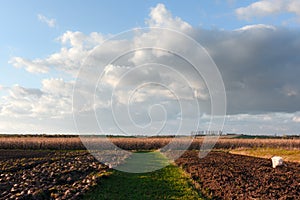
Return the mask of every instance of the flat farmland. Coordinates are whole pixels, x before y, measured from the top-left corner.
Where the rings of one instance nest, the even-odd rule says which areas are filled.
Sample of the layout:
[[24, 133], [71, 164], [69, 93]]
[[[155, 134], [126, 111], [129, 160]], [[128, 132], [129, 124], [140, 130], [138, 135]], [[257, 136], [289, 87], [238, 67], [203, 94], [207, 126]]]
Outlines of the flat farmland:
[[224, 152], [211, 152], [204, 158], [200, 160], [198, 151], [187, 151], [182, 157], [176, 160], [176, 164], [180, 166], [188, 173], [189, 173], [200, 191], [207, 197], [213, 199], [299, 199], [300, 195], [300, 163], [286, 162], [284, 166], [273, 169], [271, 163], [270, 159], [259, 158], [240, 155], [236, 155]]
[[[165, 168], [157, 171], [141, 174], [133, 174], [117, 171], [98, 161], [85, 148], [79, 137], [0, 137], [0, 199], [127, 199], [121, 196], [128, 195], [133, 199], [171, 199], [297, 199], [300, 195], [300, 165], [299, 160], [300, 140], [296, 138], [282, 139], [250, 139], [220, 138], [212, 151], [204, 158], [199, 158], [199, 148], [203, 142], [203, 138], [197, 138], [192, 141], [188, 150], [174, 162], [170, 162]], [[109, 140], [119, 147], [128, 151], [153, 153], [152, 164], [156, 162], [166, 162], [166, 153], [159, 150], [171, 141], [175, 141], [179, 150], [186, 142], [185, 138], [113, 138]], [[117, 166], [132, 162], [131, 155], [118, 152], [118, 157], [114, 158], [115, 154], [108, 154], [104, 150], [97, 153], [98, 158], [105, 160], [110, 156]], [[284, 157], [285, 161], [283, 166], [273, 169], [270, 158], [272, 154]], [[90, 137], [90, 142], [100, 145], [102, 139]], [[288, 161], [284, 156], [289, 154], [295, 162]], [[244, 155], [235, 155], [241, 151], [249, 153]], [[120, 195], [111, 195], [112, 191], [119, 192]], [[247, 156], [250, 152], [254, 156]]]
[[104, 175], [108, 167], [100, 163], [86, 151], [35, 151], [13, 150], [1, 150], [0, 167], [0, 199], [63, 199], [80, 198], [82, 194], [92, 186], [96, 184], [99, 178]]

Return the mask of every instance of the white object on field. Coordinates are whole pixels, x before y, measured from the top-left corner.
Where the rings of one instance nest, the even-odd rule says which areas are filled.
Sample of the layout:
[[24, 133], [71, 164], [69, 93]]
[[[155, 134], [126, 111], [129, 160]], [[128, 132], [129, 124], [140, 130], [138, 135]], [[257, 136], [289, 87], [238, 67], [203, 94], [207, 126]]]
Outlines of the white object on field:
[[283, 164], [283, 158], [279, 156], [274, 156], [270, 159], [272, 159], [272, 167], [275, 168], [278, 166], [284, 165]]

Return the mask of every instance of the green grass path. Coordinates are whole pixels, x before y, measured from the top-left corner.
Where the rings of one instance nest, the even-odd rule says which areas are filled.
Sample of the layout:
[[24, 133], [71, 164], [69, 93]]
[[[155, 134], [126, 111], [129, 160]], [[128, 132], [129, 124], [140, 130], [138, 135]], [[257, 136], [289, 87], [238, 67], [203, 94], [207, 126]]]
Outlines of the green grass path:
[[[112, 174], [107, 177], [102, 179], [98, 186], [92, 191], [86, 195], [84, 199], [94, 200], [99, 199], [108, 199], [112, 200], [117, 199], [131, 200], [138, 199], [144, 200], [172, 199], [180, 199], [185, 200], [202, 199], [192, 186], [190, 179], [184, 172], [183, 170], [171, 164], [157, 171], [146, 173], [128, 173], [116, 170], [112, 170]], [[167, 162], [166, 158], [162, 156], [159, 152], [147, 153], [147, 162], [145, 159], [145, 153], [140, 153], [134, 154], [135, 159], [129, 158], [125, 166], [124, 164], [125, 170], [128, 166], [132, 167], [141, 162], [150, 169], [158, 165], [162, 165]]]

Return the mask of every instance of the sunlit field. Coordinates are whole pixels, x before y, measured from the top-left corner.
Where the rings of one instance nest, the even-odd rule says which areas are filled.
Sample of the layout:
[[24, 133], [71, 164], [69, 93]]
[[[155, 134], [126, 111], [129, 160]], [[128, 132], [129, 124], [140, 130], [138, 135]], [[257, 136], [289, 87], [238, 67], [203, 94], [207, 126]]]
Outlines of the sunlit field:
[[91, 0], [87, 1], [29, 0], [2, 0], [0, 7], [0, 200], [224, 200], [300, 200], [300, 0], [264, 0], [158, 1], [117, 1]]
[[[147, 173], [128, 173], [115, 170], [105, 163], [101, 163], [86, 150], [79, 137], [26, 137], [0, 137], [0, 167], [1, 171], [0, 180], [0, 199], [18, 198], [23, 199], [125, 199], [124, 195], [133, 199], [160, 199], [190, 199], [223, 198], [227, 199], [236, 198], [244, 198], [250, 195], [254, 198], [262, 197], [269, 199], [275, 199], [280, 196], [288, 198], [295, 198], [299, 196], [300, 167], [299, 160], [300, 142], [299, 138], [254, 139], [220, 138], [211, 152], [205, 158], [199, 159], [199, 151], [203, 138], [196, 138], [186, 152], [174, 162], [168, 160], [168, 152], [160, 152], [160, 149], [173, 140], [184, 143], [187, 138], [172, 138], [168, 137], [154, 138], [122, 138], [114, 137], [108, 138], [117, 146], [131, 152], [141, 152], [141, 153], [129, 155], [125, 153], [113, 160], [118, 164], [120, 169], [130, 166], [133, 168], [143, 162], [150, 169], [161, 165], [162, 169]], [[273, 169], [270, 158], [275, 155], [283, 157], [286, 165]], [[107, 152], [101, 151], [97, 155], [98, 160], [102, 156], [108, 156]], [[144, 153], [152, 155], [145, 159]], [[102, 141], [91, 137], [91, 141]]]
[[[5, 137], [0, 137], [0, 149], [40, 149], [63, 150], [82, 150], [86, 149], [79, 136], [63, 136], [59, 137], [39, 136], [29, 137], [31, 136], [18, 136], [12, 137], [9, 136]], [[158, 149], [163, 147], [172, 141], [184, 144], [186, 142], [192, 141], [190, 145], [190, 149], [199, 149], [203, 141], [203, 137], [198, 137], [194, 138], [190, 137], [151, 137], [147, 138], [123, 137], [108, 137], [109, 140], [117, 146], [123, 149], [130, 150], [151, 150]], [[300, 149], [300, 137], [282, 138], [274, 138], [256, 139], [258, 138], [251, 139], [220, 137], [214, 146], [214, 149], [226, 149], [249, 148], [272, 148], [295, 149]], [[96, 137], [92, 136], [84, 138], [84, 141], [91, 144], [101, 144], [101, 141], [105, 142], [108, 138], [104, 137]]]

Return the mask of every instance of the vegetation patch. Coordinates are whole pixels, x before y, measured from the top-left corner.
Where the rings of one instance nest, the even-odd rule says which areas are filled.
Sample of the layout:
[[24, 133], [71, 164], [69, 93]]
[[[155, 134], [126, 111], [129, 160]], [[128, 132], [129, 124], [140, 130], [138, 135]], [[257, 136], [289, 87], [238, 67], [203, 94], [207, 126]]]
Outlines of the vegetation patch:
[[[190, 179], [184, 171], [173, 164], [156, 171], [147, 173], [128, 173], [116, 170], [112, 170], [112, 174], [106, 179], [101, 179], [97, 187], [85, 196], [85, 199], [93, 200], [100, 199], [170, 199], [203, 199], [193, 187]], [[160, 165], [166, 163], [166, 158], [162, 156], [159, 152], [151, 152], [147, 162], [156, 165]], [[137, 164], [138, 160], [142, 161], [143, 153], [139, 154], [137, 159], [132, 159], [127, 161], [126, 165], [130, 165]], [[153, 167], [150, 164], [149, 167]]]
[[273, 148], [250, 148], [248, 149], [235, 149], [230, 151], [230, 153], [244, 155], [252, 156], [257, 157], [266, 158], [270, 158], [274, 156], [280, 156], [285, 160], [283, 161], [300, 162], [300, 150], [298, 149], [291, 149]]

